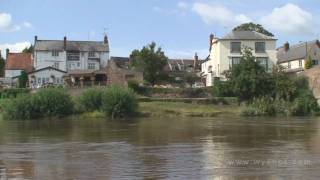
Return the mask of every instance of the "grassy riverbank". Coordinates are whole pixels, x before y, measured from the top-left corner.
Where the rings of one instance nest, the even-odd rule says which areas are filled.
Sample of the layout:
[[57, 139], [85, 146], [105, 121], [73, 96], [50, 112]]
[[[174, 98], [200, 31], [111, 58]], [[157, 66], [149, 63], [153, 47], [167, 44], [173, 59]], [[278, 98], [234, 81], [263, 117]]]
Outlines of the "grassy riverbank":
[[139, 105], [139, 111], [142, 115], [151, 116], [161, 117], [164, 116], [169, 116], [192, 117], [212, 117], [224, 114], [240, 115], [241, 110], [241, 106], [227, 105], [202, 105], [189, 103], [177, 102], [140, 102]]

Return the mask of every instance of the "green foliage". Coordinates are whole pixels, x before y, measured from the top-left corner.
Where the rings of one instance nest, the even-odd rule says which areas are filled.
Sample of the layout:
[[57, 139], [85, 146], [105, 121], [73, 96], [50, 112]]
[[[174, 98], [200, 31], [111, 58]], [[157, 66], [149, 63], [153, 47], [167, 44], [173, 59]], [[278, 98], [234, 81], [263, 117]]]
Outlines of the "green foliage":
[[4, 68], [5, 70], [5, 61], [3, 57], [1, 56], [1, 52], [0, 55], [0, 77], [4, 77], [5, 75], [4, 71], [5, 72]]
[[312, 68], [313, 64], [312, 65], [312, 60], [311, 56], [308, 56], [307, 60], [305, 62], [305, 69], [309, 69]]
[[309, 90], [303, 90], [305, 91], [300, 91], [299, 96], [295, 99], [293, 103], [292, 114], [295, 115], [299, 116], [312, 114], [313, 113], [319, 112], [319, 107], [317, 101], [314, 97], [312, 92]]
[[128, 83], [128, 88], [132, 89], [135, 93], [142, 95], [147, 95], [148, 93], [148, 89], [146, 87], [142, 86], [140, 86], [138, 82], [135, 80], [129, 80]]
[[22, 53], [33, 53], [34, 47], [35, 46], [30, 45], [32, 46], [27, 47], [22, 50]]
[[25, 88], [14, 88], [10, 89], [4, 89], [0, 91], [0, 98], [3, 99], [12, 98], [16, 98], [17, 96], [26, 94], [30, 93], [30, 90]]
[[100, 109], [102, 105], [102, 99], [103, 89], [101, 88], [90, 88], [82, 93], [79, 99], [81, 105], [84, 111], [88, 112], [92, 112]]
[[156, 48], [156, 43], [152, 42], [152, 43], [144, 47], [139, 51], [140, 50], [134, 50], [131, 54], [130, 56], [132, 60], [131, 62], [131, 66], [136, 69], [142, 71], [143, 71], [144, 79], [150, 83], [152, 85], [154, 85], [166, 79], [166, 75], [164, 72], [164, 68], [166, 65], [168, 61], [168, 59], [165, 55], [161, 48]]
[[26, 88], [28, 81], [28, 74], [24, 71], [22, 71], [20, 76], [19, 77], [18, 82], [19, 88]]
[[119, 87], [115, 86], [111, 86], [113, 87], [108, 88], [103, 92], [102, 99], [102, 108], [103, 112], [105, 112], [107, 116], [111, 117], [112, 119], [121, 117], [125, 117], [133, 114], [136, 113], [138, 106], [138, 102], [134, 93], [131, 89], [126, 89]]
[[266, 35], [269, 36], [273, 37], [274, 35], [270, 32], [263, 28], [263, 26], [259, 24], [255, 24], [251, 22], [249, 23], [245, 23], [238, 26], [233, 29], [233, 31], [253, 31], [261, 33]]
[[271, 79], [270, 74], [266, 72], [265, 68], [261, 66], [258, 62], [255, 61], [255, 57], [252, 54], [251, 49], [245, 48], [239, 64], [235, 65], [232, 67], [229, 79], [230, 79], [231, 87], [233, 89], [233, 93], [239, 97], [241, 101], [246, 100], [250, 100], [256, 97], [262, 96], [270, 92], [272, 88], [271, 85]]
[[216, 80], [215, 79], [213, 88], [212, 93], [212, 95], [215, 97], [233, 97], [234, 95], [232, 85], [230, 82], [231, 81], [224, 81]]
[[195, 73], [193, 72], [186, 72], [184, 75], [184, 81], [191, 87], [198, 81], [202, 79]]
[[246, 116], [266, 116], [275, 115], [276, 113], [276, 111], [273, 105], [273, 100], [268, 97], [262, 97], [260, 98], [254, 98], [252, 102], [242, 111], [242, 114]]
[[9, 119], [34, 119], [46, 117], [62, 117], [71, 114], [73, 111], [73, 103], [71, 97], [64, 90], [60, 89], [43, 89], [38, 92], [32, 95], [25, 95], [19, 96], [3, 106], [4, 116]]

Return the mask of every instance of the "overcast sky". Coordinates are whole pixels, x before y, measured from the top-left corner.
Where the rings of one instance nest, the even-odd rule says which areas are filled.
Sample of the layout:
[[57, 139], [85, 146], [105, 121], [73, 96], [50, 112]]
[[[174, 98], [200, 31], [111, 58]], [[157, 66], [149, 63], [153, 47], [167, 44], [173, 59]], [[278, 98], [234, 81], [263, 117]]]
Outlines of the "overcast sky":
[[319, 25], [320, 13], [320, 0], [314, 0], [199, 0], [75, 0], [0, 0], [0, 48], [3, 52], [8, 47], [13, 51], [19, 51], [32, 42], [36, 34], [39, 39], [61, 39], [65, 36], [72, 40], [103, 40], [103, 32], [107, 33], [109, 37], [111, 56], [128, 56], [132, 50], [154, 41], [163, 48], [168, 56], [172, 58], [192, 58], [195, 52], [199, 53], [201, 58], [208, 56], [208, 40], [210, 32], [220, 37], [228, 33], [235, 26], [247, 22], [261, 23], [265, 28], [275, 34], [279, 47], [285, 42], [295, 43], [302, 41], [317, 39], [320, 35]]

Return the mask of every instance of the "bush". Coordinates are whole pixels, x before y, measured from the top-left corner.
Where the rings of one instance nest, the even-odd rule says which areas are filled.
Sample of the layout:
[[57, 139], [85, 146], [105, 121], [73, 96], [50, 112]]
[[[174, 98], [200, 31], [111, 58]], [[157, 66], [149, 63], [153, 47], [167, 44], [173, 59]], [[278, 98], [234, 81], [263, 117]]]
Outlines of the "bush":
[[294, 100], [292, 110], [292, 114], [295, 115], [299, 116], [308, 115], [319, 112], [319, 107], [317, 101], [314, 97], [312, 92], [309, 90], [303, 90], [305, 91], [301, 91], [298, 97]]
[[28, 95], [19, 96], [8, 103], [4, 107], [4, 114], [6, 118], [13, 119], [33, 119], [45, 117], [62, 117], [71, 114], [73, 111], [73, 103], [71, 97], [66, 92], [61, 89], [43, 89], [35, 94], [27, 96]]
[[216, 97], [233, 97], [235, 94], [234, 95], [233, 90], [230, 82], [228, 81], [223, 82], [219, 80], [216, 80], [214, 83], [213, 89], [212, 91], [212, 95]]
[[124, 89], [116, 86], [112, 86], [104, 91], [102, 97], [102, 109], [106, 114], [108, 116], [112, 118], [124, 117], [136, 113], [138, 106], [138, 102], [132, 89]]
[[146, 87], [142, 86], [140, 86], [138, 82], [135, 80], [129, 80], [128, 83], [128, 88], [132, 89], [135, 93], [142, 95], [147, 95], [148, 93], [148, 89]]
[[268, 97], [264, 97], [260, 98], [254, 98], [251, 104], [248, 105], [242, 112], [243, 115], [250, 116], [266, 116], [275, 115], [276, 113], [275, 107], [274, 107], [272, 99]]
[[16, 98], [17, 96], [30, 93], [30, 90], [29, 89], [21, 88], [15, 88], [11, 89], [5, 89], [0, 91], [0, 95], [1, 99], [10, 98]]
[[79, 99], [80, 103], [81, 107], [82, 105], [83, 110], [88, 112], [92, 112], [96, 110], [100, 110], [102, 103], [101, 98], [102, 100], [102, 97], [103, 89], [99, 88], [90, 88], [82, 93]]

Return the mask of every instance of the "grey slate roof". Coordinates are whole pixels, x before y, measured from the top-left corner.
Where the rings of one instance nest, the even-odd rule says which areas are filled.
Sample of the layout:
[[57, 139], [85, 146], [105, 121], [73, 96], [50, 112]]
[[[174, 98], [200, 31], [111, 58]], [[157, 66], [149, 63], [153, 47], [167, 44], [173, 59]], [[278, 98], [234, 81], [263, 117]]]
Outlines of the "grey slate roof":
[[128, 69], [129, 65], [129, 58], [127, 57], [116, 57], [112, 56], [110, 59], [110, 61], [116, 62], [114, 63], [120, 68], [124, 68]]
[[233, 31], [231, 32], [225, 36], [219, 39], [220, 40], [277, 40], [273, 37], [269, 36], [253, 31]]
[[[66, 49], [69, 51], [90, 51], [109, 52], [109, 44], [104, 44], [104, 42], [102, 41], [71, 41], [67, 40], [67, 45]], [[57, 50], [61, 51], [64, 50], [64, 41], [62, 40], [37, 40], [35, 43], [35, 50], [38, 51], [48, 51]]]
[[317, 40], [313, 40], [315, 41], [311, 41], [307, 42], [307, 44], [305, 42], [290, 46], [288, 51], [285, 51], [284, 47], [282, 47], [278, 48], [277, 56], [278, 62], [279, 63], [287, 62], [289, 61], [301, 59], [306, 59], [306, 54], [310, 55], [312, 59], [320, 59], [320, 48], [318, 44], [317, 46]]

